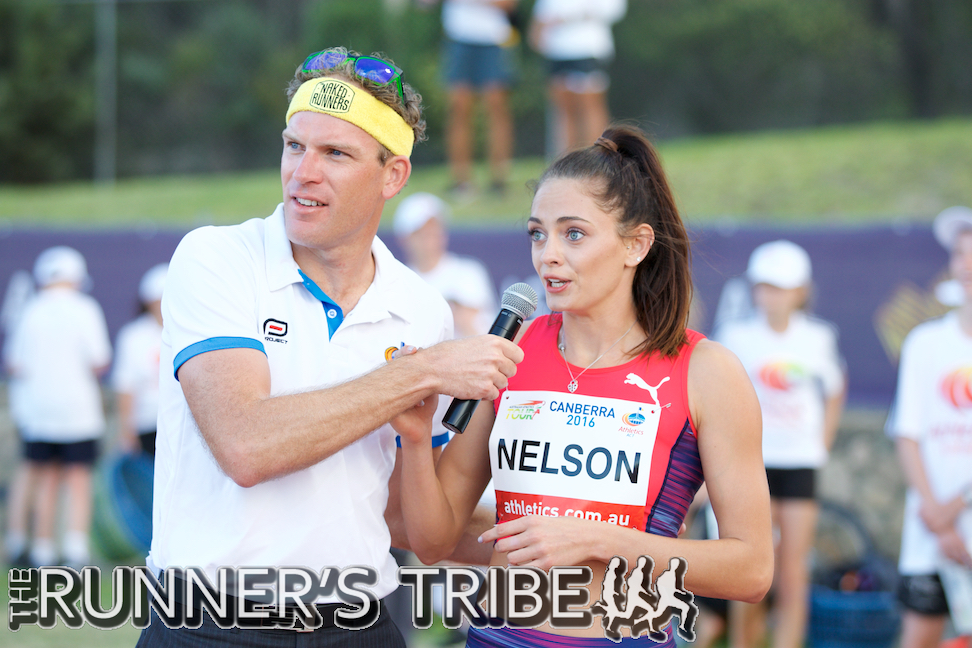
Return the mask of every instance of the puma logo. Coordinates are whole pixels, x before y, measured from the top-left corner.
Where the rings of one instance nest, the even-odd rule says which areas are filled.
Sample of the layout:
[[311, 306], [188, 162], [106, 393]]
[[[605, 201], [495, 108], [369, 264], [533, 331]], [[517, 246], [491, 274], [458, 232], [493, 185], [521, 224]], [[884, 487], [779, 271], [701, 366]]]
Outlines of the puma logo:
[[630, 384], [647, 391], [657, 406], [661, 407], [658, 397], [658, 389], [671, 378], [667, 376], [660, 381], [657, 385], [653, 386], [648, 385], [641, 377], [633, 373], [629, 373], [626, 377], [624, 384]]

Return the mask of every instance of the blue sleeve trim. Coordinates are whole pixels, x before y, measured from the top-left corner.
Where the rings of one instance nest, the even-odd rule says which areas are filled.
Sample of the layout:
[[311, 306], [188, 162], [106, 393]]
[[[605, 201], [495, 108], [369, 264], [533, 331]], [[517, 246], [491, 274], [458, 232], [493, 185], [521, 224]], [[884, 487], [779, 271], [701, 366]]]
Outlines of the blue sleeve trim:
[[[433, 448], [439, 447], [445, 445], [449, 441], [450, 437], [450, 432], [445, 432], [443, 433], [432, 437], [431, 444]], [[401, 441], [400, 436], [396, 436], [396, 446], [401, 449]]]
[[173, 361], [174, 376], [178, 381], [178, 371], [185, 362], [195, 356], [210, 351], [235, 348], [251, 348], [266, 354], [263, 342], [245, 337], [214, 337], [195, 343], [185, 348], [176, 355]]
[[431, 438], [433, 448], [442, 446], [446, 444], [450, 439], [450, 432], [444, 432]]

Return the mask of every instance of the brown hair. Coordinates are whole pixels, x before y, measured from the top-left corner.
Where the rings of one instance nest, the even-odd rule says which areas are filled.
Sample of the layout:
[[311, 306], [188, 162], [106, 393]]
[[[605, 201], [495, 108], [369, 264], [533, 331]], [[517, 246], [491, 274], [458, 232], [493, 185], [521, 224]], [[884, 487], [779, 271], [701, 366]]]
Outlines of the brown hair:
[[[404, 94], [404, 103], [398, 93], [397, 84], [391, 83], [382, 85], [357, 75], [354, 68], [355, 62], [349, 59], [332, 68], [307, 72], [302, 71], [303, 61], [298, 67], [286, 90], [287, 101], [290, 102], [302, 84], [311, 79], [323, 77], [335, 77], [362, 87], [373, 96], [390, 107], [398, 113], [412, 129], [416, 144], [426, 140], [426, 123], [422, 114], [422, 96], [402, 79], [402, 87]], [[383, 165], [393, 154], [384, 145], [380, 144], [380, 161]], [[360, 57], [360, 53], [341, 47], [334, 47], [327, 50], [344, 53], [351, 57]], [[374, 52], [371, 56], [393, 64], [390, 58], [379, 52]]]
[[577, 179], [588, 183], [587, 190], [602, 210], [617, 214], [619, 233], [623, 238], [641, 224], [649, 224], [654, 231], [655, 240], [645, 258], [636, 269], [632, 290], [638, 323], [648, 336], [638, 351], [646, 355], [656, 351], [673, 357], [687, 341], [686, 329], [692, 297], [692, 289], [689, 239], [656, 151], [641, 130], [633, 126], [616, 125], [606, 129], [595, 145], [565, 154], [546, 169], [534, 186], [534, 192], [547, 180], [554, 178]]

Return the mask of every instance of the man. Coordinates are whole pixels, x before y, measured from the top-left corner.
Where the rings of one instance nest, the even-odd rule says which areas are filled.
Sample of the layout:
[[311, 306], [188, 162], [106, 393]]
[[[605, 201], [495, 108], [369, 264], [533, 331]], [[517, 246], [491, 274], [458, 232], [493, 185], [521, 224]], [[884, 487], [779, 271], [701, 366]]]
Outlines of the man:
[[421, 192], [405, 197], [395, 211], [394, 232], [405, 253], [408, 265], [445, 298], [452, 308], [456, 337], [468, 337], [488, 332], [496, 313], [495, 293], [488, 271], [480, 261], [471, 257], [458, 256], [448, 251], [448, 233], [446, 227], [449, 209], [445, 202], [433, 194]]
[[[394, 432], [387, 422], [417, 405], [434, 406], [436, 393], [467, 399], [495, 398], [523, 356], [516, 345], [494, 336], [439, 343], [452, 335], [447, 303], [389, 253], [376, 235], [384, 203], [400, 191], [410, 175], [412, 143], [425, 137], [419, 95], [401, 81], [401, 72], [389, 63], [338, 48], [310, 55], [291, 82], [281, 165], [283, 202], [270, 217], [228, 227], [199, 229], [186, 236], [172, 257], [163, 300], [164, 320], [152, 544], [147, 564], [158, 572], [169, 567], [202, 567], [213, 580], [219, 566], [296, 566], [318, 571], [325, 567], [370, 566], [380, 574], [370, 593], [379, 599], [397, 588], [396, 566], [389, 553], [390, 541], [405, 545], [401, 530]], [[311, 645], [403, 645], [400, 634], [385, 614], [366, 630], [350, 631], [330, 626], [333, 608], [321, 610], [326, 624], [310, 636]], [[205, 616], [202, 628], [167, 630], [157, 619], [143, 634], [139, 645], [168, 645], [176, 632], [205, 645], [237, 645], [242, 641]], [[249, 635], [245, 640], [267, 645], [293, 644], [293, 630], [279, 629]], [[420, 350], [386, 363], [386, 352], [404, 345]], [[335, 593], [317, 599], [318, 606], [339, 604]]]

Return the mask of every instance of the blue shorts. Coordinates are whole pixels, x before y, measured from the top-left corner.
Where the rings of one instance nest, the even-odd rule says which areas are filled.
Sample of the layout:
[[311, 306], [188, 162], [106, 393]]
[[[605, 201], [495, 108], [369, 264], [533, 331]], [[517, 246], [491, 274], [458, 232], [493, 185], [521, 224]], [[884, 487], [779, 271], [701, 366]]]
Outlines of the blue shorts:
[[24, 442], [24, 458], [35, 463], [52, 463], [93, 465], [97, 457], [97, 441], [93, 439], [71, 443], [35, 442]]
[[898, 595], [899, 600], [905, 608], [927, 616], [941, 616], [949, 613], [949, 608], [945, 592], [938, 574], [927, 574], [923, 575], [901, 575], [899, 580]]
[[488, 87], [507, 87], [513, 83], [513, 66], [511, 49], [493, 45], [479, 45], [447, 40], [443, 48], [442, 68], [446, 85], [465, 85], [480, 89]]
[[770, 496], [774, 499], [815, 499], [816, 470], [811, 468], [782, 469], [776, 468], [766, 468], [766, 472]]
[[551, 79], [560, 83], [570, 92], [576, 94], [604, 94], [610, 86], [610, 78], [607, 72], [607, 61], [592, 58], [575, 60], [552, 60], [548, 62], [548, 75]]

